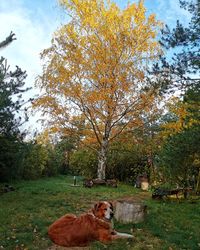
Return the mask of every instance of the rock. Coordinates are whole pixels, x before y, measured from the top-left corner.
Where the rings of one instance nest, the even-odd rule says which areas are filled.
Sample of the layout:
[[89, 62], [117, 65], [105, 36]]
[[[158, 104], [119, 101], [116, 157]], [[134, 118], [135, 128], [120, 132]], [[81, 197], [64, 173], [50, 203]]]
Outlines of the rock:
[[91, 188], [94, 184], [92, 180], [93, 179], [84, 179], [83, 182], [83, 186], [86, 187]]
[[15, 188], [14, 187], [7, 184], [6, 183], [2, 189], [2, 192], [5, 193], [13, 191], [15, 191]]

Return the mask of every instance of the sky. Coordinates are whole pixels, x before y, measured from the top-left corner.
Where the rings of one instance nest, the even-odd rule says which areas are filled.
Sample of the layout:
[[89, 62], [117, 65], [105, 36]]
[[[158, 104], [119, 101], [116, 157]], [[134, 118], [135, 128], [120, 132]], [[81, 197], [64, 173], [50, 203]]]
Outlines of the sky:
[[[40, 54], [42, 50], [48, 48], [50, 45], [53, 34], [60, 26], [68, 21], [66, 14], [58, 4], [58, 0], [0, 0], [0, 41], [4, 40], [10, 33], [12, 30], [16, 35], [17, 40], [13, 42], [8, 46], [0, 51], [0, 55], [6, 58], [11, 69], [14, 69], [16, 65], [27, 71], [28, 76], [26, 80], [26, 86], [34, 88], [27, 94], [29, 97], [33, 97], [40, 92], [34, 86], [35, 79], [42, 71], [42, 63], [40, 59]], [[179, 7], [179, 0], [146, 0], [144, 2], [147, 9], [147, 14], [155, 13], [158, 19], [172, 27], [176, 24], [177, 19], [181, 20], [183, 23], [187, 23], [190, 17], [188, 13]], [[26, 126], [30, 131], [34, 131], [39, 125], [36, 121], [37, 115], [31, 118], [29, 123]], [[128, 1], [126, 0], [112, 0], [123, 9], [125, 7]], [[129, 2], [138, 2], [133, 0]]]

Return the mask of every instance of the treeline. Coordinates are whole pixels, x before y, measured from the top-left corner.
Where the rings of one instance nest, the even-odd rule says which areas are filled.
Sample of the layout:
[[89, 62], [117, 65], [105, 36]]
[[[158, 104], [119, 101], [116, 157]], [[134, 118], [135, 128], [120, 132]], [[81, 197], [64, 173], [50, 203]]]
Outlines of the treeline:
[[[109, 146], [106, 176], [108, 179], [113, 178], [134, 184], [138, 175], [147, 173], [152, 183], [156, 181], [158, 182], [176, 184], [183, 186], [191, 186], [198, 187], [199, 178], [200, 132], [200, 128], [198, 124], [187, 127], [185, 121], [185, 128], [178, 133], [173, 133], [165, 139], [166, 133], [162, 126], [167, 124], [171, 124], [171, 118], [169, 113], [161, 124], [152, 124], [151, 128], [147, 127], [133, 133], [132, 136], [124, 134]], [[97, 151], [81, 145], [79, 140], [67, 137], [62, 139], [56, 143], [49, 142], [42, 144], [40, 140], [25, 142], [22, 135], [16, 134], [5, 135], [1, 134], [0, 141], [0, 181], [6, 181], [16, 179], [35, 179], [47, 176], [53, 176], [59, 174], [64, 174], [81, 175], [87, 178], [95, 178], [98, 161], [98, 156]], [[196, 98], [200, 96], [199, 90]]]
[[0, 136], [0, 151], [1, 149], [0, 158], [0, 181], [7, 181], [15, 179], [25, 179], [27, 180], [40, 178], [46, 176], [52, 176], [60, 174], [70, 174], [65, 168], [65, 164], [63, 155], [57, 147], [53, 149], [52, 146], [44, 146], [35, 142], [24, 142], [17, 138]]
[[[146, 173], [150, 179], [151, 183], [171, 183], [172, 185], [187, 186], [192, 186], [199, 189], [199, 182], [200, 128], [197, 124], [185, 129], [178, 133], [172, 134], [165, 139], [165, 134], [161, 127], [155, 126], [149, 131], [144, 131], [144, 128], [135, 135], [128, 137], [124, 135], [116, 141], [111, 144], [109, 148], [106, 173], [108, 179], [114, 178], [124, 182], [134, 184], [138, 175]], [[58, 174], [79, 175], [89, 178], [96, 178], [96, 172], [98, 161], [98, 156], [97, 151], [81, 145], [79, 139], [78, 141], [73, 138], [63, 138], [57, 143], [49, 143], [42, 144], [38, 141], [26, 142], [13, 136], [9, 137], [1, 136], [0, 141], [0, 147], [1, 181], [7, 181], [13, 179], [35, 179], [47, 176], [53, 176]]]
[[[40, 178], [46, 176], [52, 176], [60, 174], [82, 175], [87, 178], [96, 178], [96, 172], [98, 161], [98, 156], [97, 151], [88, 147], [84, 147], [80, 145], [80, 141], [74, 140], [74, 138], [64, 138], [56, 143], [47, 142], [42, 144], [40, 139], [38, 143], [37, 140], [26, 142], [21, 138], [15, 136], [1, 135], [0, 140], [0, 181], [7, 181], [15, 179], [27, 179], [27, 180]], [[148, 173], [150, 176], [150, 161], [148, 153], [149, 153], [149, 145], [140, 144], [136, 144], [131, 140], [127, 142], [120, 139], [111, 145], [109, 151], [106, 175], [108, 179], [113, 178], [131, 183], [133, 184], [138, 174]]]

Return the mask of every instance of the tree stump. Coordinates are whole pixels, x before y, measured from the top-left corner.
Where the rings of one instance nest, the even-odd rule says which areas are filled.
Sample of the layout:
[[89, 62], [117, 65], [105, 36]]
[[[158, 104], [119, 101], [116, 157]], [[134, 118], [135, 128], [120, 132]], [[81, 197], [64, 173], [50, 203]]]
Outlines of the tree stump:
[[147, 181], [143, 181], [142, 183], [141, 181], [141, 189], [144, 191], [148, 191], [149, 187], [149, 183]]
[[138, 223], [143, 221], [145, 217], [147, 208], [148, 207], [141, 202], [139, 202], [128, 200], [118, 200], [116, 203], [116, 208], [115, 217], [117, 221], [124, 223]]

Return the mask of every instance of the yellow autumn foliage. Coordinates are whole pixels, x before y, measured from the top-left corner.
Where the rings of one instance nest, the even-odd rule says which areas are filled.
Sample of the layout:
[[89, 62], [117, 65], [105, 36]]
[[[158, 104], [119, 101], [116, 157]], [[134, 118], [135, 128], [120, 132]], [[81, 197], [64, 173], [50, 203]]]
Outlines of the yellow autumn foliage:
[[167, 136], [172, 135], [180, 132], [184, 130], [185, 129], [192, 127], [193, 125], [197, 125], [199, 124], [199, 120], [198, 119], [194, 119], [192, 112], [189, 110], [196, 109], [198, 108], [194, 105], [196, 104], [181, 101], [180, 99], [176, 97], [172, 97], [169, 101], [166, 107], [167, 107], [169, 112], [175, 117], [174, 120], [170, 121], [168, 121], [161, 126], [163, 128], [163, 132], [162, 133], [164, 137], [169, 137]]
[[154, 98], [154, 92], [151, 88], [145, 89], [146, 85], [145, 78], [149, 64], [153, 61], [157, 59], [162, 52], [156, 38], [162, 24], [156, 18], [154, 14], [147, 16], [143, 1], [127, 4], [126, 8], [122, 9], [112, 2], [103, 0], [59, 0], [60, 4], [66, 11], [70, 18], [69, 22], [56, 31], [53, 38], [51, 47], [43, 51], [41, 56], [44, 61], [43, 74], [38, 79], [37, 84], [45, 93], [35, 101], [34, 107], [39, 107], [49, 113], [50, 117], [50, 125], [54, 127], [58, 126], [60, 131], [70, 131], [75, 117], [84, 117], [86, 121], [84, 131], [88, 138], [94, 138], [100, 145], [103, 139], [111, 140], [117, 136], [123, 130], [120, 125], [122, 122], [130, 126], [132, 120], [136, 120], [143, 110], [151, 109]]

